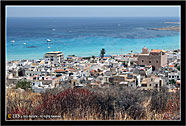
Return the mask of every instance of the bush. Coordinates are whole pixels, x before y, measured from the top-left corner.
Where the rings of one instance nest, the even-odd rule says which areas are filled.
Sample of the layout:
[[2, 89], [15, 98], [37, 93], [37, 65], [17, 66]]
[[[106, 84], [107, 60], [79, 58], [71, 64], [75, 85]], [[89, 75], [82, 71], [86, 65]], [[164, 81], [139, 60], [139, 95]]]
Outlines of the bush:
[[31, 82], [23, 81], [18, 81], [18, 83], [16, 85], [16, 90], [18, 88], [25, 89], [25, 90], [29, 88], [31, 88]]
[[152, 96], [150, 104], [150, 109], [151, 111], [155, 111], [157, 113], [161, 113], [165, 112], [165, 108], [166, 108], [169, 96], [169, 93], [167, 91], [168, 89], [164, 87], [161, 89], [161, 91], [154, 90], [152, 93], [151, 98]]
[[[9, 92], [7, 98], [7, 112], [16, 114], [24, 115], [28, 114], [35, 115], [61, 115], [60, 120], [135, 120], [150, 119], [161, 120], [163, 119], [168, 120], [172, 120], [171, 115], [164, 115], [164, 113], [170, 113], [174, 114], [180, 112], [180, 102], [179, 95], [180, 97], [180, 92], [170, 94], [164, 86], [160, 91], [153, 90], [149, 91], [142, 91], [127, 87], [127, 88], [120, 86], [112, 86], [103, 88], [99, 87], [93, 88], [75, 88], [73, 89], [69, 88], [64, 90], [58, 89], [53, 89], [39, 95], [39, 97], [31, 93], [35, 97], [28, 96], [29, 92], [27, 91], [20, 97], [17, 93], [13, 99]], [[161, 118], [157, 118], [154, 114], [162, 114]], [[177, 115], [175, 120], [179, 119], [179, 115]]]

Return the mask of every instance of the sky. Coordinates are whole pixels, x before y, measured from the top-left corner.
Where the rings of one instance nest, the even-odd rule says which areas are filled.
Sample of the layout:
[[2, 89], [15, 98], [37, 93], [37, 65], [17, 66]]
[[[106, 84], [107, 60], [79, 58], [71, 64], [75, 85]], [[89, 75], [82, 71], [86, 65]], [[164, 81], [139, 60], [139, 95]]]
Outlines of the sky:
[[98, 6], [50, 6], [6, 6], [7, 17], [180, 17], [180, 6]]

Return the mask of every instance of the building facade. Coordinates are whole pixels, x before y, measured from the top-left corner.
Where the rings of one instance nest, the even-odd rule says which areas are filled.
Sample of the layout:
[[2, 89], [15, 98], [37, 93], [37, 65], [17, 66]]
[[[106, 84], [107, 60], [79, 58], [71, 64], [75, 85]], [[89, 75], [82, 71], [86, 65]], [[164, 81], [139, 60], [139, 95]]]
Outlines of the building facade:
[[151, 50], [149, 54], [148, 52], [148, 48], [144, 47], [142, 50], [142, 53], [138, 55], [138, 65], [152, 65], [153, 71], [156, 70], [160, 69], [159, 68], [167, 65], [167, 55], [165, 51], [164, 50], [154, 49]]
[[64, 56], [62, 52], [58, 51], [53, 51], [55, 52], [49, 52], [44, 55], [44, 59], [48, 60], [52, 63], [51, 64], [57, 65], [63, 62], [64, 58]]

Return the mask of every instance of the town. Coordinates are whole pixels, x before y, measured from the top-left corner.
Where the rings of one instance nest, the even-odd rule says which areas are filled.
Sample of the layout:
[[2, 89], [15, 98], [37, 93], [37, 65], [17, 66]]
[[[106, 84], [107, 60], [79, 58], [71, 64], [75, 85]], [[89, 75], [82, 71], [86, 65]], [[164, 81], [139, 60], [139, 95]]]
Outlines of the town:
[[[93, 88], [97, 86], [100, 87], [109, 87], [109, 85], [117, 85], [121, 86], [128, 87], [140, 90], [149, 90], [156, 89], [159, 91], [164, 86], [168, 87], [169, 91], [174, 92], [180, 89], [181, 71], [180, 69], [181, 65], [181, 54], [180, 49], [166, 51], [158, 49], [153, 49], [149, 50], [145, 45], [141, 53], [136, 54], [131, 51], [131, 52], [127, 54], [117, 55], [104, 55], [104, 49], [101, 50], [101, 56], [99, 57], [94, 56], [90, 57], [80, 57], [73, 55], [68, 55], [65, 60], [63, 53], [59, 51], [49, 52], [44, 55], [42, 59], [36, 60], [25, 60], [17, 61], [19, 60], [10, 61], [6, 63], [6, 88], [15, 88], [17, 83], [21, 80], [30, 82], [32, 90], [38, 93], [44, 92], [48, 89], [57, 88], [76, 88], [87, 87]], [[15, 90], [25, 90], [23, 89], [19, 88]]]

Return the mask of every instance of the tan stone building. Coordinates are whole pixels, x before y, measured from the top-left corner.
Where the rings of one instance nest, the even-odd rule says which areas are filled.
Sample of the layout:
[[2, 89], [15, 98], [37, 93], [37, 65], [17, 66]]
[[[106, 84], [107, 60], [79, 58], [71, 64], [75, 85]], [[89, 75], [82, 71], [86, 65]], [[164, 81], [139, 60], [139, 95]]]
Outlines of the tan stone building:
[[166, 51], [157, 49], [152, 49], [149, 54], [148, 48], [144, 47], [142, 50], [142, 53], [138, 55], [138, 62], [137, 60], [138, 65], [152, 65], [153, 69], [154, 70], [158, 70], [159, 68], [167, 65], [167, 56]]
[[143, 78], [142, 82], [141, 83], [141, 90], [150, 90], [157, 89], [159, 92], [160, 90], [164, 85], [164, 84], [163, 80], [159, 77], [152, 76], [149, 78]]

